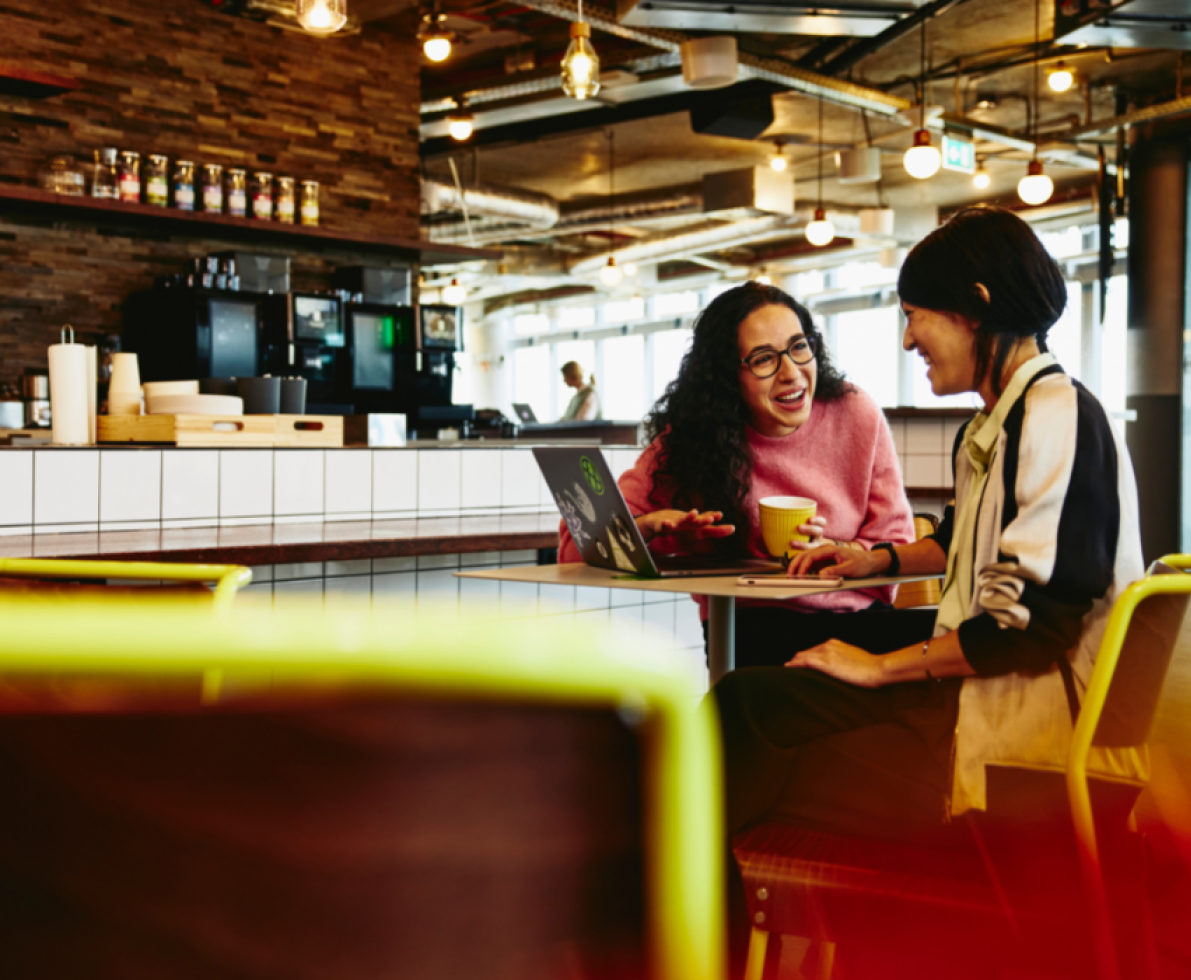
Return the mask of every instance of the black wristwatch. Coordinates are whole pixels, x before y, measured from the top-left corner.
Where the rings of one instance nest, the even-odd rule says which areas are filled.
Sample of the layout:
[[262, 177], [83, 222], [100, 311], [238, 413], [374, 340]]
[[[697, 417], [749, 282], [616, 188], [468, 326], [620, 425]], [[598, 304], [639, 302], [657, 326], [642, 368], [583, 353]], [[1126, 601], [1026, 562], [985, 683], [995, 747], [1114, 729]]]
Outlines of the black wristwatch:
[[900, 569], [900, 560], [895, 547], [892, 543], [886, 542], [882, 542], [873, 545], [870, 551], [882, 550], [887, 551], [890, 556], [890, 564], [887, 569], [883, 574], [891, 577], [897, 575]]

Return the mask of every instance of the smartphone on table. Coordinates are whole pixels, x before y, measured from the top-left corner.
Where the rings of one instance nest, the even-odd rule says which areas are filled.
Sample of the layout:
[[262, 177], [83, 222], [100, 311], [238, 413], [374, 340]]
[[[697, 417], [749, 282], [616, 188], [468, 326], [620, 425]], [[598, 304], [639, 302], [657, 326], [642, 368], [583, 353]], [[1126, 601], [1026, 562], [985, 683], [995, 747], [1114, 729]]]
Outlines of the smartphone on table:
[[737, 580], [738, 585], [750, 587], [799, 588], [811, 588], [828, 589], [841, 587], [843, 583], [842, 577], [822, 577], [815, 575], [790, 576], [786, 575], [742, 575]]

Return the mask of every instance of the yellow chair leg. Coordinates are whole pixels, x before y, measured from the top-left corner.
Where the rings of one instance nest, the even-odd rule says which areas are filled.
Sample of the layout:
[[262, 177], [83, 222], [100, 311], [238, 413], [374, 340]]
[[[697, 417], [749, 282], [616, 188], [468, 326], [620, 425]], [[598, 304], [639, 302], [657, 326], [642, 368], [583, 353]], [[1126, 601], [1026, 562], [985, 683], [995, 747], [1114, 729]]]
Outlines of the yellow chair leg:
[[745, 971], [743, 980], [762, 980], [769, 937], [769, 933], [754, 927], [751, 932]]

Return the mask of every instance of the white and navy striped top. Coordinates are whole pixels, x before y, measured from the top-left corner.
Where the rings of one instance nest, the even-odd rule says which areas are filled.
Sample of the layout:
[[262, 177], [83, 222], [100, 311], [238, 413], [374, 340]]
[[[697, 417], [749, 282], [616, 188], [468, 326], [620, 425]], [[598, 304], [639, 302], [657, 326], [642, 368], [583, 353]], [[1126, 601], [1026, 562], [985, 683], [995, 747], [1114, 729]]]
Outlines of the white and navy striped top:
[[[969, 562], [962, 575], [949, 575], [946, 587], [963, 593], [943, 597], [936, 634], [956, 627], [964, 655], [977, 675], [964, 680], [955, 745], [955, 763], [950, 810], [954, 814], [985, 806], [985, 763], [1064, 766], [1079, 702], [1089, 680], [1111, 606], [1122, 590], [1143, 575], [1136, 486], [1129, 455], [1098, 400], [1046, 353], [1019, 367], [991, 416], [981, 413], [958, 434], [952, 455], [958, 508], [949, 506], [935, 539], [952, 556], [953, 550]], [[1144, 761], [1133, 752], [1095, 752], [1089, 768], [1121, 776], [1143, 776]]]

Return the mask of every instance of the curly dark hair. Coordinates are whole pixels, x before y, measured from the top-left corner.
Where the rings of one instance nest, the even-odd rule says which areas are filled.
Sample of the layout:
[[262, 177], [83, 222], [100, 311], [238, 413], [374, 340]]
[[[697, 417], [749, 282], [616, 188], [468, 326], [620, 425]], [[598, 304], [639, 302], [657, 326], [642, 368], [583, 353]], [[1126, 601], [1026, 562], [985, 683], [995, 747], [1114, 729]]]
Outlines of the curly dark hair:
[[806, 336], [815, 340], [817, 380], [813, 398], [824, 401], [836, 400], [854, 389], [833, 366], [820, 333], [807, 310], [783, 290], [751, 281], [718, 296], [697, 316], [692, 343], [681, 363], [679, 372], [645, 418], [648, 440], [661, 440], [650, 498], [660, 502], [668, 499], [666, 488], [673, 488], [670, 506], [679, 509], [722, 510], [726, 523], [736, 524], [736, 535], [724, 541], [727, 548], [742, 553], [749, 533], [745, 509], [752, 469], [746, 433], [749, 411], [741, 387], [738, 336], [740, 324], [755, 311], [769, 305], [785, 305], [797, 315]]

